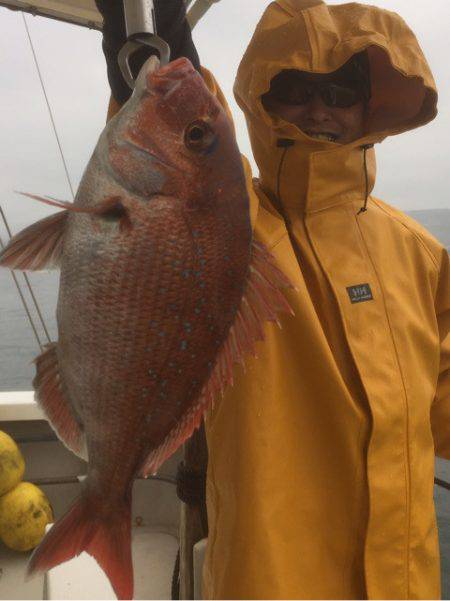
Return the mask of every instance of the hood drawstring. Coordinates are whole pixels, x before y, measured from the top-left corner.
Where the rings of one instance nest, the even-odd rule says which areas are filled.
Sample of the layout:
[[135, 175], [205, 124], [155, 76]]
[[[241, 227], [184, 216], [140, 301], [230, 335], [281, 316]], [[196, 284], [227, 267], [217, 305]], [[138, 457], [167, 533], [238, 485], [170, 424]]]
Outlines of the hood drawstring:
[[367, 151], [375, 145], [372, 144], [368, 144], [363, 146], [362, 145], [363, 153], [364, 166], [365, 184], [365, 198], [363, 206], [360, 209], [357, 214], [358, 215], [362, 213], [367, 211], [367, 206], [369, 194], [369, 184], [367, 164]]
[[277, 177], [276, 192], [276, 199], [279, 206], [277, 207], [280, 213], [286, 221], [287, 219], [284, 210], [280, 194], [281, 182], [281, 174], [283, 165], [288, 149], [294, 145], [295, 141], [291, 139], [287, 138], [279, 138], [277, 141], [277, 147], [284, 149], [281, 156], [278, 167]]
[[[277, 147], [284, 149], [279, 162], [277, 174], [276, 195], [276, 200], [279, 206], [277, 207], [279, 211], [283, 216], [286, 219], [280, 193], [281, 183], [281, 174], [283, 165], [288, 149], [295, 144], [294, 140], [287, 138], [279, 138], [277, 141]], [[358, 212], [357, 215], [367, 211], [367, 206], [369, 195], [369, 182], [367, 162], [367, 151], [375, 145], [372, 144], [367, 144], [361, 147], [363, 150], [364, 172], [365, 180], [365, 198], [364, 203]]]

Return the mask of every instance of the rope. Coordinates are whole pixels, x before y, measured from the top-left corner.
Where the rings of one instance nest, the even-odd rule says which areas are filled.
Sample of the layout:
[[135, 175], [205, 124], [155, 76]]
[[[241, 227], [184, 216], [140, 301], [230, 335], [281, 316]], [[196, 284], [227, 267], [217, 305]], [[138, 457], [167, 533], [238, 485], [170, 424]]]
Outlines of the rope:
[[[49, 114], [53, 130], [57, 143], [62, 161], [67, 181], [73, 198], [75, 196], [66, 161], [64, 155], [50, 104], [46, 91], [42, 75], [36, 53], [24, 13], [22, 13], [22, 18], [30, 46], [34, 61]], [[24, 296], [16, 275], [11, 271], [12, 276], [36, 339], [41, 350], [44, 348], [38, 333], [26, 300]], [[49, 332], [27, 274], [23, 272], [23, 276], [41, 324], [48, 342], [51, 342]], [[0, 213], [8, 234], [12, 239], [12, 233], [2, 207], [0, 205]], [[0, 239], [1, 247], [6, 247]]]
[[44, 83], [34, 47], [24, 13], [22, 13], [22, 17], [28, 38], [34, 61], [39, 78], [42, 90], [44, 95], [53, 129], [59, 150], [63, 164], [68, 184], [73, 198], [75, 197], [73, 188], [60, 140], [57, 131], [56, 126], [52, 111], [46, 91]]
[[180, 600], [180, 550], [179, 548], [176, 557], [172, 575], [171, 584], [171, 599], [174, 601]]
[[450, 483], [440, 479], [441, 478], [435, 478], [434, 481], [435, 485], [439, 486], [445, 489], [450, 490]]
[[[51, 342], [50, 336], [38, 303], [33, 290], [29, 279], [27, 273], [22, 274], [28, 289], [41, 324], [48, 342]], [[12, 233], [7, 220], [4, 211], [0, 205], [0, 214], [10, 239], [12, 238]], [[35, 329], [34, 323], [32, 328]], [[41, 348], [43, 347], [39, 342]], [[16, 278], [13, 279], [17, 282]], [[28, 313], [28, 307], [27, 310]]]
[[[20, 286], [17, 279], [16, 274], [12, 271], [10, 271], [23, 304], [25, 310], [29, 320], [36, 339], [40, 349], [43, 350], [44, 347], [40, 339], [36, 328], [34, 323], [26, 301]], [[0, 236], [0, 245], [3, 250], [5, 246]]]

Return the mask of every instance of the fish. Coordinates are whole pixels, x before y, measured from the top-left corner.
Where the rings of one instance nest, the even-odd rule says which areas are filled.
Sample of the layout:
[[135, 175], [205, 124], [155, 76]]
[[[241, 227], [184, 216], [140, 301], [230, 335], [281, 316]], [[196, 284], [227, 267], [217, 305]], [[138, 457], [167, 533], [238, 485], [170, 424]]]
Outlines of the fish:
[[264, 245], [253, 236], [244, 171], [233, 128], [223, 108], [188, 60], [182, 57], [163, 67], [152, 56], [140, 71], [132, 96], [103, 130], [81, 180], [73, 203], [27, 193], [32, 198], [63, 209], [28, 227], [13, 237], [0, 256], [0, 266], [21, 270], [61, 269], [57, 313], [58, 341], [49, 344], [36, 359], [35, 397], [59, 438], [71, 451], [87, 460], [87, 473], [79, 498], [53, 526], [30, 558], [28, 574], [50, 569], [84, 552], [93, 556], [104, 571], [119, 599], [133, 598], [133, 571], [131, 549], [131, 504], [133, 480], [153, 474], [199, 427], [204, 414], [232, 383], [235, 364], [245, 365], [245, 356], [255, 353], [255, 344], [264, 338], [263, 324], [267, 321], [279, 322], [279, 313], [293, 313], [282, 289], [292, 286]]

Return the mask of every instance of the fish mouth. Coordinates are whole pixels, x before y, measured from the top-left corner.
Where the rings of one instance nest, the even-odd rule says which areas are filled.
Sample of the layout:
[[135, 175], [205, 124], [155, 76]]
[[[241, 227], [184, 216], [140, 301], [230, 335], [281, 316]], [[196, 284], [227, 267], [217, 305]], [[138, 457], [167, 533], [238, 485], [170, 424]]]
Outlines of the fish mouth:
[[339, 139], [340, 135], [332, 132], [322, 131], [305, 130], [305, 132], [308, 136], [321, 141], [326, 141], [334, 143]]
[[165, 99], [178, 90], [183, 81], [197, 74], [194, 68], [188, 59], [181, 57], [152, 72], [149, 72], [147, 78], [147, 86], [150, 93], [161, 95]]
[[187, 73], [191, 73], [195, 71], [194, 67], [193, 67], [191, 62], [185, 57], [179, 57], [159, 69], [158, 76], [162, 76], [173, 75], [182, 76]]

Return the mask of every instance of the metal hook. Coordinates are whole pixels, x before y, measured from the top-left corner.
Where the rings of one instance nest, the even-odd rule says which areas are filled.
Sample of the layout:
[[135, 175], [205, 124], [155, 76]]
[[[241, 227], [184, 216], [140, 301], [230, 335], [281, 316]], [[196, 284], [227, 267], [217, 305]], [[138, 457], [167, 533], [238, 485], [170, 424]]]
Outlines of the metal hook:
[[126, 82], [131, 89], [134, 89], [135, 85], [135, 80], [132, 73], [129, 61], [131, 57], [136, 51], [144, 46], [149, 47], [158, 51], [160, 60], [160, 65], [161, 67], [167, 64], [170, 60], [170, 47], [163, 39], [153, 34], [141, 34], [141, 35], [128, 41], [121, 49], [118, 55], [118, 61], [121, 72]]
[[153, 0], [123, 0], [125, 23], [127, 36], [128, 40], [120, 51], [118, 57], [118, 61], [123, 77], [131, 89], [134, 89], [135, 83], [129, 61], [132, 54], [144, 46], [157, 50], [159, 57], [161, 66], [166, 65], [170, 59], [170, 49], [167, 43], [161, 38], [157, 34], [155, 14]]

